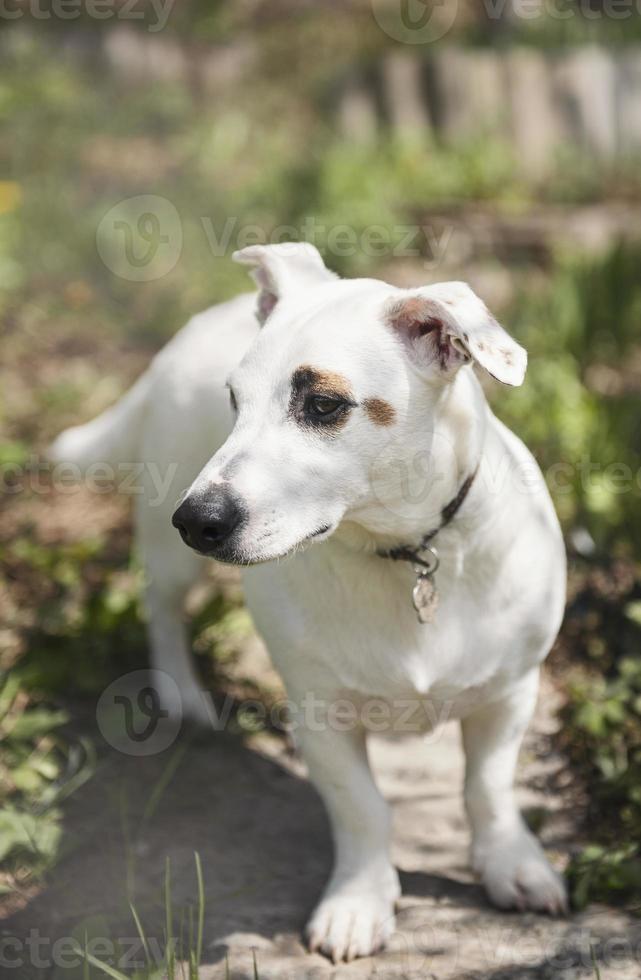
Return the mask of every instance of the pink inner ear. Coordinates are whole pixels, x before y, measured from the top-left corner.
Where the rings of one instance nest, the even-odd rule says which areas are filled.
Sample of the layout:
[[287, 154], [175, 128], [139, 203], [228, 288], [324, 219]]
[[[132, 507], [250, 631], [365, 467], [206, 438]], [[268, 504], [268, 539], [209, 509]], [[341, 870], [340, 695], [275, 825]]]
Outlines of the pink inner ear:
[[272, 312], [277, 302], [277, 296], [266, 289], [263, 288], [259, 294], [257, 311], [260, 322], [263, 323]]
[[427, 342], [430, 346], [431, 355], [442, 371], [446, 371], [455, 365], [457, 366], [464, 359], [460, 353], [453, 345], [445, 330], [442, 320], [435, 317], [431, 317], [423, 323], [424, 329], [420, 335], [427, 338]]
[[389, 311], [388, 321], [394, 328], [411, 341], [422, 334], [421, 328], [426, 319], [425, 301], [418, 297], [414, 297], [394, 303]]
[[391, 309], [388, 321], [423, 361], [436, 363], [441, 371], [447, 372], [463, 363], [467, 359], [452, 343], [442, 318], [430, 311], [424, 298], [416, 297], [402, 301]]

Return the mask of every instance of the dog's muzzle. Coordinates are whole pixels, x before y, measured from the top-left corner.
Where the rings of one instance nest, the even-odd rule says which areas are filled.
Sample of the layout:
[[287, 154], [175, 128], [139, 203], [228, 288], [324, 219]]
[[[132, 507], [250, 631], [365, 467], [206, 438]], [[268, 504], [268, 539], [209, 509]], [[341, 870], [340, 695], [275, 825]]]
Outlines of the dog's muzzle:
[[185, 544], [204, 555], [224, 558], [227, 552], [234, 534], [246, 520], [246, 512], [241, 503], [229, 488], [223, 485], [214, 488], [205, 495], [197, 497], [188, 495], [173, 514], [172, 523], [179, 532]]

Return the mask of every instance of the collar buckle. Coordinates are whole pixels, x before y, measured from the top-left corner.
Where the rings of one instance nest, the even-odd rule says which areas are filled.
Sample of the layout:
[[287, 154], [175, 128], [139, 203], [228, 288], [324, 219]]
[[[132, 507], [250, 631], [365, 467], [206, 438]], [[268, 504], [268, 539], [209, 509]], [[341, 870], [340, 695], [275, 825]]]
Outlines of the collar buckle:
[[439, 568], [440, 562], [439, 556], [435, 547], [431, 546], [423, 546], [416, 549], [412, 558], [412, 564], [416, 573], [422, 575], [433, 576]]

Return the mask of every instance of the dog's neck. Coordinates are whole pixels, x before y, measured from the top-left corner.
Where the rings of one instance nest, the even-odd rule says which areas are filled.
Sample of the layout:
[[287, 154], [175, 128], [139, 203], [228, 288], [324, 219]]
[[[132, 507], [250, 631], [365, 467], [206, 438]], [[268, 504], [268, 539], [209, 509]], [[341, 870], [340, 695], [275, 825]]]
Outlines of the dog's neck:
[[423, 553], [432, 549], [432, 545], [438, 535], [454, 521], [465, 503], [477, 475], [480, 463], [476, 468], [464, 479], [455, 495], [441, 510], [439, 523], [422, 534], [421, 538], [417, 541], [413, 541], [390, 548], [377, 549], [377, 554], [382, 557], [397, 561], [404, 561], [421, 564]]
[[429, 443], [421, 444], [420, 415], [414, 444], [416, 448], [412, 458], [402, 464], [407, 477], [401, 481], [396, 495], [369, 504], [339, 527], [339, 537], [351, 546], [380, 553], [388, 553], [398, 549], [411, 549], [438, 539], [439, 545], [447, 530], [458, 525], [464, 518], [467, 525], [471, 515], [478, 514], [480, 521], [486, 517], [478, 513], [483, 504], [477, 477], [484, 455], [490, 412], [482, 390], [472, 372], [447, 390], [440, 399], [429, 436]]

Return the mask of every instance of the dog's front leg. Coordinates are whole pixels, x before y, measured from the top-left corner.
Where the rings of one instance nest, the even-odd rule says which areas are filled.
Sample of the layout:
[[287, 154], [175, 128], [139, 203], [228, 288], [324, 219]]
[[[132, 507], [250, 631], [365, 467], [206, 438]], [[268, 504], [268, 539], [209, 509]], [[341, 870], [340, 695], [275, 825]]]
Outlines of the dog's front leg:
[[462, 723], [464, 745], [466, 757], [465, 801], [472, 828], [472, 864], [480, 875], [490, 898], [499, 907], [537, 910], [557, 914], [565, 912], [567, 904], [566, 893], [562, 879], [550, 866], [541, 846], [525, 825], [516, 803], [513, 783], [521, 741], [534, 710], [538, 688], [538, 669], [527, 676], [509, 695], [472, 713]]
[[308, 766], [310, 777], [324, 800], [331, 822], [335, 852], [334, 869], [308, 925], [306, 932], [310, 949], [321, 951], [336, 961], [369, 955], [384, 945], [394, 930], [394, 904], [400, 893], [398, 878], [389, 856], [390, 818], [388, 808], [375, 785], [368, 763], [365, 734], [360, 728], [349, 731], [335, 731], [330, 715], [325, 714], [322, 719], [317, 718], [312, 729], [307, 724], [298, 732], [298, 740]]

